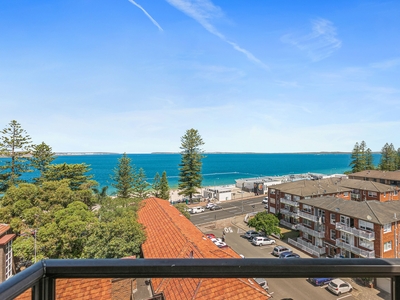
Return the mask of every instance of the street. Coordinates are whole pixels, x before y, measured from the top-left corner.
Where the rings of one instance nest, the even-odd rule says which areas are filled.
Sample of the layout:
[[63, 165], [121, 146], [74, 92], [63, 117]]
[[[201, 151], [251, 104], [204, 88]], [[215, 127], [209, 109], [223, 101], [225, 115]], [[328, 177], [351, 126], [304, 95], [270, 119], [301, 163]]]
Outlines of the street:
[[[260, 203], [264, 197], [264, 196], [249, 199], [223, 202], [218, 204], [223, 207], [221, 210], [211, 211], [207, 208], [203, 213], [192, 214], [190, 219], [193, 224], [197, 225], [223, 219], [229, 218], [234, 216], [241, 215], [252, 212], [256, 212], [265, 211], [265, 204]], [[197, 206], [204, 206], [207, 204], [203, 202]], [[254, 208], [252, 207], [254, 204]]]
[[[313, 285], [306, 280], [306, 278], [266, 278], [269, 286], [269, 293], [272, 293], [274, 299], [280, 299], [291, 298], [297, 300], [322, 299], [330, 299], [335, 300], [344, 299], [348, 300], [355, 299], [352, 294], [357, 293], [357, 291], [353, 291], [352, 293], [347, 293], [340, 296], [336, 296], [327, 290], [325, 286], [319, 287]], [[231, 228], [231, 232], [227, 233], [225, 239], [226, 243], [234, 250], [238, 253], [243, 255], [247, 258], [268, 258], [279, 259], [270, 254], [275, 245], [269, 245], [260, 247], [252, 245], [246, 238], [242, 237], [244, 231], [232, 225]], [[293, 251], [300, 255], [303, 259], [314, 259], [299, 251]], [[208, 233], [212, 233], [219, 237], [221, 236], [221, 229], [205, 232]], [[277, 240], [277, 244], [279, 245], [279, 240]]]

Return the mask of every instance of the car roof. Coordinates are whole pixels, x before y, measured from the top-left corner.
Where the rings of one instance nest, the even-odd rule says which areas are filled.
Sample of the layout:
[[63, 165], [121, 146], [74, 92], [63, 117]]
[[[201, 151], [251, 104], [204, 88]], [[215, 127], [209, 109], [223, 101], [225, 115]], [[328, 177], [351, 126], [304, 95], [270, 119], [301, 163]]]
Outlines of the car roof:
[[286, 252], [283, 252], [279, 255], [283, 256], [291, 254], [296, 254], [289, 251], [284, 251]]
[[346, 282], [338, 278], [331, 281], [332, 282], [338, 285], [343, 283], [347, 283]]

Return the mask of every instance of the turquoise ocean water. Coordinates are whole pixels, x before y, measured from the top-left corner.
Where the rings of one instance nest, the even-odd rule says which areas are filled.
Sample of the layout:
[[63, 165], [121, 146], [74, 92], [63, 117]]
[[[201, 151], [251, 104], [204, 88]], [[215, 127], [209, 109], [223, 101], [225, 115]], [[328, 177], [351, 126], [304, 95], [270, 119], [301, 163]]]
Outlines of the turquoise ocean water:
[[[236, 179], [242, 178], [307, 173], [321, 173], [326, 174], [341, 173], [350, 169], [349, 164], [351, 160], [350, 154], [342, 153], [334, 154], [330, 153], [304, 154], [295, 153], [291, 154], [246, 154], [233, 153], [231, 154], [204, 154], [207, 156], [203, 160], [203, 186], [222, 185], [234, 184]], [[161, 175], [164, 170], [167, 172], [168, 180], [171, 188], [177, 187], [178, 181], [180, 154], [128, 154], [136, 168], [143, 168], [145, 171], [150, 183], [157, 172]], [[84, 155], [58, 156], [53, 163], [85, 163], [91, 166], [90, 174], [94, 174], [94, 179], [99, 182], [101, 186], [109, 186], [109, 192], [113, 191], [110, 176], [117, 164], [117, 159], [121, 157], [121, 154], [108, 154], [104, 155]], [[377, 165], [380, 159], [380, 154], [374, 154], [374, 164]], [[30, 173], [26, 178], [27, 179], [37, 176], [35, 173]]]

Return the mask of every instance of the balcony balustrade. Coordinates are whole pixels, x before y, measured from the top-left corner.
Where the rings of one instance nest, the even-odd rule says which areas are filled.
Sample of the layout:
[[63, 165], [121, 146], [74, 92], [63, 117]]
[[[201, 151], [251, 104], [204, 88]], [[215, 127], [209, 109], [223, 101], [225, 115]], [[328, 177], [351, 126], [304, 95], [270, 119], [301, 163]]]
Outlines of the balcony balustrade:
[[323, 231], [317, 231], [307, 227], [301, 224], [298, 224], [297, 227], [298, 230], [306, 233], [312, 236], [319, 238], [324, 238], [325, 236], [325, 232]]
[[391, 299], [400, 299], [400, 259], [334, 259], [286, 259], [264, 258], [247, 258], [245, 259], [137, 259], [133, 260], [113, 259], [83, 259], [75, 260], [71, 259], [61, 260], [48, 259], [37, 263], [0, 284], [0, 299], [4, 300], [13, 299], [28, 289], [32, 287], [32, 300], [46, 299], [51, 300], [55, 299], [57, 289], [56, 278], [63, 278], [311, 278], [315, 277], [350, 278], [392, 278], [392, 288]]
[[288, 238], [288, 243], [310, 254], [319, 258], [322, 255], [326, 253], [325, 248], [319, 247], [312, 244], [298, 237], [296, 241], [292, 239]]
[[357, 247], [353, 245], [349, 244], [344, 241], [340, 239], [336, 239], [336, 246], [340, 248], [344, 249], [351, 252], [352, 253], [364, 258], [375, 258], [375, 251], [373, 250], [365, 250]]
[[287, 209], [281, 208], [280, 211], [282, 214], [287, 215], [288, 215], [295, 218], [299, 218], [298, 212], [293, 212]]
[[293, 224], [284, 220], [285, 219], [281, 219], [280, 222], [280, 224], [288, 228], [290, 228], [294, 230], [297, 230], [297, 224]]
[[360, 200], [361, 196], [360, 194], [352, 193], [351, 194], [351, 199], [354, 200]]
[[298, 214], [300, 217], [310, 220], [314, 222], [318, 222], [318, 218], [320, 218], [316, 216], [311, 214], [312, 213], [308, 213], [303, 211], [299, 211]]
[[299, 205], [300, 204], [296, 201], [289, 200], [285, 198], [280, 198], [280, 202], [288, 205], [298, 207]]
[[374, 232], [370, 232], [363, 230], [351, 227], [338, 222], [337, 222], [335, 226], [337, 230], [352, 234], [352, 235], [363, 238], [367, 240], [371, 241], [375, 240], [375, 234]]

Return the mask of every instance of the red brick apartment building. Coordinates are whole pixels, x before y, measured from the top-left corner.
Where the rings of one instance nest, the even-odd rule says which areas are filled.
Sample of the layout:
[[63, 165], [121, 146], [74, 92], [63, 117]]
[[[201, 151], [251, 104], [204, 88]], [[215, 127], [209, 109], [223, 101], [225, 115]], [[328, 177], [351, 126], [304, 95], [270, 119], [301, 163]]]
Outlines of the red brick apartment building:
[[295, 240], [289, 240], [289, 243], [316, 257], [333, 257], [396, 258], [400, 257], [399, 242], [397, 238], [399, 231], [397, 218], [400, 220], [400, 205], [398, 188], [377, 182], [340, 178], [329, 178], [316, 181], [304, 181], [292, 182], [279, 185], [269, 190], [269, 212], [281, 214], [280, 224], [299, 230], [299, 238]]
[[16, 235], [10, 233], [10, 226], [7, 224], [0, 224], [0, 283], [6, 280], [14, 274], [13, 269], [13, 261], [12, 242]]
[[[168, 299], [194, 299], [198, 300], [219, 299], [266, 299], [270, 298], [269, 294], [252, 279], [244, 278], [231, 278], [227, 279], [215, 278], [151, 278], [148, 285], [140, 284], [139, 279], [56, 279], [56, 299], [61, 300], [79, 299], [88, 300], [106, 300], [111, 299], [116, 300], [155, 299], [159, 300]], [[143, 207], [138, 211], [139, 220], [145, 227], [147, 238], [142, 247], [143, 258], [240, 258], [240, 256], [230, 248], [219, 248], [212, 242], [194, 225], [166, 200], [155, 198], [150, 198], [143, 201]], [[17, 298], [17, 300], [26, 300], [31, 299], [31, 289]]]
[[400, 187], [400, 170], [396, 171], [392, 171], [370, 170], [366, 170], [359, 172], [350, 174], [347, 176], [351, 179], [355, 179], [369, 181], [378, 182], [384, 184]]

